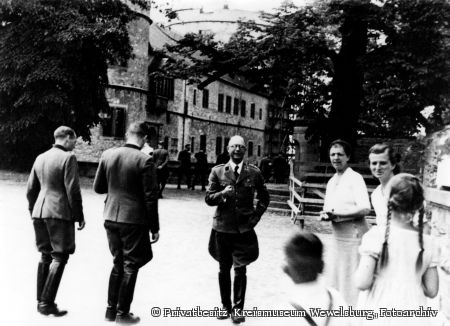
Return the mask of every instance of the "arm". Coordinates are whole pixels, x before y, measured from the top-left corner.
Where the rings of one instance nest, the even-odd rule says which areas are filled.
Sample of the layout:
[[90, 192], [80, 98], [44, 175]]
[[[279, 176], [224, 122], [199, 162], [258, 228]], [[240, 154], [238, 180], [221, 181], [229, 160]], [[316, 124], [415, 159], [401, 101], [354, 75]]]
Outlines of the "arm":
[[225, 201], [225, 197], [221, 190], [220, 182], [215, 169], [213, 168], [209, 176], [209, 187], [206, 193], [205, 200], [206, 204], [210, 206], [216, 206]]
[[31, 215], [36, 201], [40, 191], [40, 183], [35, 171], [35, 166], [33, 166], [32, 170], [29, 176], [27, 186], [27, 190], [26, 194], [29, 205], [30, 216]]
[[159, 230], [159, 224], [158, 201], [158, 196], [159, 190], [157, 182], [156, 172], [153, 161], [151, 158], [146, 160], [143, 171], [142, 186], [143, 186], [147, 217], [150, 231], [153, 235], [158, 234]]
[[362, 255], [357, 269], [354, 275], [354, 280], [356, 285], [359, 290], [366, 290], [371, 287], [373, 283], [375, 270], [377, 263], [377, 259], [369, 255]]
[[436, 297], [437, 294], [439, 289], [439, 278], [437, 268], [435, 265], [434, 267], [430, 267], [427, 269], [422, 277], [422, 286], [425, 296], [432, 298]]
[[66, 163], [64, 171], [64, 181], [66, 192], [72, 212], [72, 214], [75, 220], [80, 223], [84, 222], [84, 219], [82, 203], [82, 199], [79, 181], [79, 177], [78, 166], [76, 158], [74, 155], [70, 155]]
[[103, 154], [97, 169], [96, 174], [93, 185], [94, 191], [99, 194], [104, 194], [108, 192], [108, 184], [106, 176], [106, 171], [104, 163]]
[[165, 158], [164, 162], [162, 162], [158, 168], [163, 168], [167, 165], [169, 160], [169, 156], [168, 152], [165, 152]]

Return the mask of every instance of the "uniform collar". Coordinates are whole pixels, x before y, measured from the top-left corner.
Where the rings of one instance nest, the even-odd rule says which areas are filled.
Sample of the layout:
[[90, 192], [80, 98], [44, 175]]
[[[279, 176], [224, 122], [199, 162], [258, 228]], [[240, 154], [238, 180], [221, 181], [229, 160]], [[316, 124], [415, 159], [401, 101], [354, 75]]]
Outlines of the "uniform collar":
[[54, 144], [53, 147], [56, 148], [61, 149], [59, 150], [67, 151], [67, 149], [63, 146], [58, 144]]
[[127, 144], [124, 145], [124, 147], [132, 148], [135, 149], [139, 150], [142, 148], [140, 148], [136, 145], [127, 143]]
[[235, 167], [238, 166], [237, 174], [238, 173], [240, 174], [242, 172], [243, 162], [244, 162], [243, 160], [238, 164], [236, 164], [230, 159], [229, 163], [231, 167], [233, 172], [235, 171]]

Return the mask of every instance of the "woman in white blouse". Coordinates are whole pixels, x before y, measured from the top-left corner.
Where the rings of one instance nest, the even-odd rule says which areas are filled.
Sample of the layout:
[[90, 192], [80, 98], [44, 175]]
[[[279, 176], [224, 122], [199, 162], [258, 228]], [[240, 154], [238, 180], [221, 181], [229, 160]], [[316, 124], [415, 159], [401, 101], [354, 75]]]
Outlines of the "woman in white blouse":
[[397, 161], [394, 155], [392, 146], [386, 143], [379, 144], [376, 144], [369, 149], [369, 161], [371, 173], [380, 181], [380, 185], [374, 190], [371, 196], [372, 205], [376, 214], [376, 224], [382, 226], [386, 224], [387, 212], [387, 201], [386, 186], [392, 177], [400, 172], [399, 166], [397, 165]]
[[358, 291], [352, 279], [352, 274], [356, 270], [358, 263], [358, 249], [362, 236], [368, 229], [368, 225], [365, 217], [370, 211], [370, 202], [366, 186], [363, 177], [348, 166], [348, 162], [350, 158], [351, 146], [346, 142], [342, 140], [337, 140], [332, 142], [329, 149], [330, 161], [336, 172], [327, 184], [324, 205], [321, 215], [322, 220], [331, 221], [334, 238], [334, 247], [329, 249], [333, 251], [330, 256], [330, 261], [326, 263], [332, 286], [339, 290], [346, 300], [351, 305], [357, 302]]

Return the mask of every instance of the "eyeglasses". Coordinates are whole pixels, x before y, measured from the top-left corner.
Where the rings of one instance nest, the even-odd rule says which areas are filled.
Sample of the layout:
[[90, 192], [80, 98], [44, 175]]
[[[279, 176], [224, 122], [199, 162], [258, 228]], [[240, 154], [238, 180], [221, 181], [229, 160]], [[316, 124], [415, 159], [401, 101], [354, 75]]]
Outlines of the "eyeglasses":
[[229, 148], [234, 149], [238, 148], [244, 150], [246, 149], [246, 146], [244, 145], [234, 144], [236, 145], [230, 145]]

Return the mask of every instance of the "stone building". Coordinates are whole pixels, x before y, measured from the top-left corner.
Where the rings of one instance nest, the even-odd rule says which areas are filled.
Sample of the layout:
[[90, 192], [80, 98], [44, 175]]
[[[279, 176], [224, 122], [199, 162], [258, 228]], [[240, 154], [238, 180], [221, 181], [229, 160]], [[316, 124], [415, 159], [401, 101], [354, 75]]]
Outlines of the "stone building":
[[247, 141], [249, 161], [258, 162], [265, 152], [264, 137], [269, 100], [266, 96], [251, 91], [249, 85], [241, 79], [224, 76], [201, 90], [183, 80], [166, 78], [150, 78], [149, 72], [160, 64], [161, 58], [153, 54], [152, 50], [161, 48], [166, 43], [175, 42], [175, 38], [162, 28], [154, 25], [147, 15], [139, 14], [136, 20], [130, 23], [129, 29], [134, 55], [126, 67], [113, 66], [108, 69], [109, 84], [106, 93], [110, 106], [108, 111], [100, 113], [101, 124], [91, 129], [91, 143], [84, 142], [80, 139], [76, 149], [76, 154], [80, 162], [98, 163], [101, 153], [107, 148], [121, 146], [124, 142], [126, 127], [133, 121], [142, 120], [148, 122], [150, 129], [149, 137], [151, 146], [156, 147], [158, 140], [164, 140], [169, 151], [171, 160], [176, 160], [180, 150], [189, 142], [193, 154], [200, 149], [206, 150], [209, 162], [214, 163], [218, 154], [223, 152], [230, 137], [236, 134], [242, 135]]

